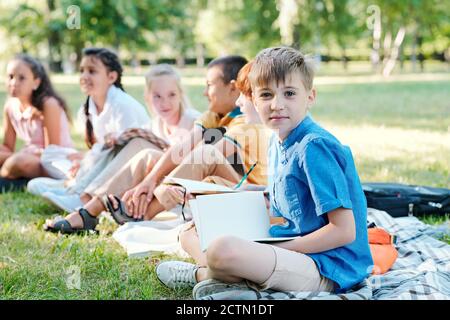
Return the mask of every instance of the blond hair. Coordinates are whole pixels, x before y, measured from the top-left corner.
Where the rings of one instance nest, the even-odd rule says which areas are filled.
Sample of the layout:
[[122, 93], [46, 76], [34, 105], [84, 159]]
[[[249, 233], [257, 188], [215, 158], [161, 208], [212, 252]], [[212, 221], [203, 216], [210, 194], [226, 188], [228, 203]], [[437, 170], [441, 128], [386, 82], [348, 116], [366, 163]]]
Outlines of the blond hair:
[[253, 87], [256, 86], [267, 86], [270, 82], [275, 81], [278, 83], [283, 83], [288, 75], [294, 72], [298, 72], [301, 74], [305, 88], [310, 91], [313, 87], [314, 71], [314, 66], [313, 59], [310, 57], [305, 55], [299, 51], [289, 47], [274, 47], [272, 48], [267, 48], [260, 51], [254, 60], [249, 75], [249, 79]]
[[[157, 64], [159, 65], [152, 66], [148, 72], [145, 75], [146, 86], [147, 90], [151, 90], [152, 83], [157, 77], [164, 76], [171, 76], [176, 80], [176, 84], [178, 89], [180, 93], [181, 99], [180, 110], [182, 115], [186, 109], [191, 108], [191, 104], [189, 99], [184, 90], [181, 83], [181, 78], [177, 70], [168, 64]], [[151, 105], [151, 110], [153, 107]]]

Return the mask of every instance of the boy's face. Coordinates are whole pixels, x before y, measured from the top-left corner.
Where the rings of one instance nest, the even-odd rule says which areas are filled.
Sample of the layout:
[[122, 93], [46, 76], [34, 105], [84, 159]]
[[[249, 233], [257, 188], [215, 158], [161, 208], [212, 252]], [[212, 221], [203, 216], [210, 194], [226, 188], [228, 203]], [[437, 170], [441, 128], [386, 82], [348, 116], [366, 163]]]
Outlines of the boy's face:
[[213, 66], [207, 70], [206, 81], [206, 87], [204, 92], [204, 96], [206, 96], [209, 102], [208, 109], [213, 112], [224, 115], [233, 110], [235, 106], [236, 101], [239, 95], [239, 92], [235, 86], [235, 82], [233, 79], [229, 84], [225, 84], [223, 80], [223, 72], [221, 66]]
[[310, 106], [314, 103], [316, 95], [315, 89], [310, 90], [306, 90], [300, 72], [294, 72], [286, 76], [285, 81], [278, 84], [274, 81], [265, 86], [255, 86], [253, 92], [253, 97], [255, 106], [259, 114], [261, 119], [265, 125], [276, 132], [280, 140], [284, 140], [289, 134], [305, 117]]

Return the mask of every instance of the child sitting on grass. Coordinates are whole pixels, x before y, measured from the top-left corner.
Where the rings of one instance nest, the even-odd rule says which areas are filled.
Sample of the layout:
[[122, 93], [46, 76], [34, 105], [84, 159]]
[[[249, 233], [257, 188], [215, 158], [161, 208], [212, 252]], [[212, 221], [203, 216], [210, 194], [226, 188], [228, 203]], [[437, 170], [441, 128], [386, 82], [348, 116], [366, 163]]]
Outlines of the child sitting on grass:
[[285, 47], [263, 49], [256, 58], [249, 76], [252, 87], [254, 103], [263, 123], [274, 132], [269, 149], [269, 176], [270, 210], [273, 215], [284, 217], [288, 223], [270, 227], [271, 236], [297, 236], [293, 240], [275, 243], [273, 245], [257, 243], [230, 236], [223, 236], [213, 241], [206, 252], [207, 267], [200, 267], [184, 262], [170, 261], [159, 264], [156, 269], [158, 278], [169, 287], [194, 286], [194, 297], [198, 298], [216, 292], [243, 286], [259, 290], [344, 292], [370, 275], [373, 263], [369, 248], [366, 224], [366, 202], [350, 149], [342, 144], [332, 135], [316, 123], [308, 114], [309, 109], [316, 97], [313, 81], [314, 72], [310, 62], [298, 51]]
[[[50, 145], [57, 145], [63, 147], [73, 147], [69, 129], [69, 121], [70, 117], [66, 103], [56, 92], [44, 67], [38, 60], [26, 54], [19, 54], [7, 64], [7, 88], [9, 96], [5, 102], [4, 111], [4, 124], [3, 128], [4, 136], [3, 142], [0, 146], [0, 191], [18, 189], [25, 186], [27, 179], [48, 176], [48, 172], [41, 166], [41, 157], [44, 149]], [[20, 151], [16, 151], [16, 140], [23, 140], [24, 146]]]

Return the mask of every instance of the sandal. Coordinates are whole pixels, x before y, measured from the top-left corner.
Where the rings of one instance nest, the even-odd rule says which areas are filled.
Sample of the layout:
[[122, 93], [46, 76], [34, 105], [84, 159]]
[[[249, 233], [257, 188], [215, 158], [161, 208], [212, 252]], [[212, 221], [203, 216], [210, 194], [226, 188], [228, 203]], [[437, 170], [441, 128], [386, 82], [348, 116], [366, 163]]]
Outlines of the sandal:
[[97, 217], [92, 216], [86, 209], [80, 208], [78, 211], [83, 221], [83, 228], [73, 228], [70, 224], [67, 219], [62, 219], [55, 222], [53, 226], [45, 225], [43, 230], [47, 231], [57, 233], [59, 232], [63, 234], [71, 234], [82, 233], [88, 231], [92, 231], [97, 232], [95, 229], [99, 221]]
[[118, 208], [115, 209], [108, 195], [104, 195], [106, 196], [103, 196], [103, 202], [108, 211], [110, 212], [114, 220], [120, 225], [122, 225], [128, 222], [139, 222], [144, 220], [141, 218], [134, 218], [128, 214], [127, 210], [122, 200], [117, 197], [118, 196], [113, 196], [116, 201], [118, 204]]

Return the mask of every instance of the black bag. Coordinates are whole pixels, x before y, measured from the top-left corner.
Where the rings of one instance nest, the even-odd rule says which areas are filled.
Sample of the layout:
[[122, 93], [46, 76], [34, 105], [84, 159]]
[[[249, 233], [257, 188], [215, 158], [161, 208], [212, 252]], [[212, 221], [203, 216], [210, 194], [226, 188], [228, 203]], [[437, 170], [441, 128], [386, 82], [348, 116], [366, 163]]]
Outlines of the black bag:
[[438, 214], [443, 215], [450, 212], [450, 190], [443, 188], [435, 188], [423, 186], [408, 185], [393, 183], [363, 183], [362, 185], [367, 201], [367, 207], [385, 211], [393, 217], [412, 216], [418, 216], [430, 214]]

